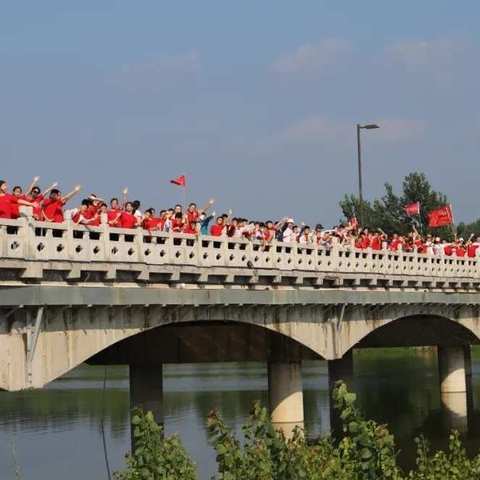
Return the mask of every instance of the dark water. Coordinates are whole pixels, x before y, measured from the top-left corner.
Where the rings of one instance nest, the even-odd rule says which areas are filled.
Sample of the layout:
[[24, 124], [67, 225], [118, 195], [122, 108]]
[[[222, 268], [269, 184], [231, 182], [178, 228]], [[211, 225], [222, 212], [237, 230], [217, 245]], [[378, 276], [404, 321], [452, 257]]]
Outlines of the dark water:
[[[14, 455], [25, 480], [78, 480], [106, 478], [100, 423], [104, 417], [109, 460], [114, 471], [123, 466], [123, 456], [129, 447], [128, 411], [129, 407], [127, 372], [125, 368], [108, 368], [109, 379], [102, 403], [103, 367], [82, 366], [43, 390], [19, 393], [0, 392], [0, 480], [15, 479]], [[402, 451], [401, 460], [408, 463], [414, 456], [412, 437], [423, 431], [435, 446], [444, 446], [448, 437], [440, 404], [435, 351], [430, 350], [390, 349], [386, 350], [364, 350], [355, 352], [355, 386], [362, 408], [369, 417], [389, 424]], [[217, 364], [165, 366], [165, 416], [167, 433], [179, 433], [187, 449], [196, 460], [202, 480], [209, 478], [215, 471], [213, 451], [208, 445], [204, 424], [208, 411], [217, 406], [228, 423], [237, 429], [245, 420], [252, 402], [257, 399], [266, 401], [266, 369], [264, 364]], [[328, 432], [330, 426], [326, 362], [306, 363], [303, 368], [306, 427], [310, 436]], [[480, 359], [474, 356], [473, 365], [474, 398], [477, 403], [480, 395]], [[473, 451], [480, 443], [477, 429], [480, 425], [480, 419], [476, 419], [467, 441]]]

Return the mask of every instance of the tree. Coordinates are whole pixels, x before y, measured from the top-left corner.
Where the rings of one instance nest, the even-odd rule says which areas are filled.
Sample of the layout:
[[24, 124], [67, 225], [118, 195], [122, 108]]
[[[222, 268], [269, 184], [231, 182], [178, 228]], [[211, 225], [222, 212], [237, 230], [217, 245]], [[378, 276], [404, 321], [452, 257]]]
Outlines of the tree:
[[[444, 237], [451, 237], [451, 229], [447, 227], [432, 230], [427, 228], [427, 214], [433, 210], [448, 203], [447, 195], [433, 190], [425, 174], [418, 172], [412, 172], [404, 178], [402, 185], [402, 195], [396, 195], [391, 184], [385, 182], [385, 194], [380, 199], [376, 199], [372, 202], [363, 201], [362, 211], [363, 225], [370, 229], [380, 229], [389, 234], [395, 233], [406, 234], [410, 232], [413, 225], [424, 234], [430, 233]], [[354, 216], [359, 217], [360, 207], [358, 198], [351, 194], [346, 196], [340, 202], [340, 206], [344, 215], [347, 219]], [[421, 209], [419, 216], [409, 217], [404, 210], [405, 205], [420, 201]]]

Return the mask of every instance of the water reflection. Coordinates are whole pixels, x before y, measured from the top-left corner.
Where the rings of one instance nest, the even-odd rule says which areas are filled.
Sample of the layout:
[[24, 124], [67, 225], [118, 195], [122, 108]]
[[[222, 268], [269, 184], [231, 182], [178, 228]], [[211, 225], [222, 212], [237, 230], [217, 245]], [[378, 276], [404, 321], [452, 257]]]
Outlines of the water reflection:
[[[14, 479], [10, 444], [15, 441], [18, 459], [26, 480], [105, 478], [100, 429], [100, 422], [103, 411], [101, 396], [104, 368], [83, 366], [43, 390], [18, 393], [0, 392], [0, 479]], [[415, 457], [412, 437], [423, 431], [435, 446], [445, 446], [447, 438], [447, 417], [440, 401], [435, 350], [390, 349], [386, 350], [363, 350], [355, 353], [355, 386], [361, 406], [368, 416], [380, 422], [389, 423], [401, 448], [401, 461], [408, 464]], [[178, 432], [187, 448], [195, 458], [204, 479], [214, 472], [214, 455], [207, 443], [205, 419], [211, 409], [217, 407], [229, 425], [239, 431], [254, 400], [267, 401], [266, 367], [261, 364], [206, 364], [170, 366], [165, 367], [165, 393], [164, 404], [167, 433]], [[110, 460], [114, 470], [122, 466], [124, 453], [129, 447], [128, 412], [129, 407], [127, 369], [122, 367], [108, 368], [108, 387], [105, 393], [105, 421]], [[328, 433], [330, 426], [327, 367], [325, 362], [311, 362], [304, 366], [305, 425], [310, 437]], [[469, 419], [471, 429], [468, 439], [469, 449], [477, 449], [480, 418], [473, 413]], [[473, 387], [475, 399], [480, 393], [480, 385], [477, 373], [480, 364], [473, 358]], [[464, 405], [456, 407], [450, 402], [451, 409], [463, 414]]]

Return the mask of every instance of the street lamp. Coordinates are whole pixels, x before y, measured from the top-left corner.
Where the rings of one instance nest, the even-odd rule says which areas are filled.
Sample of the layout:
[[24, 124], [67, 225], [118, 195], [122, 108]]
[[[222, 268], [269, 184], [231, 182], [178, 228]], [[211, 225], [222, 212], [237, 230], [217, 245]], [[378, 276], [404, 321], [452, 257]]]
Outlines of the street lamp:
[[376, 124], [368, 124], [364, 125], [356, 124], [357, 134], [357, 146], [358, 168], [358, 174], [359, 196], [359, 221], [362, 226], [363, 217], [362, 219], [363, 201], [362, 175], [361, 152], [361, 144], [360, 133], [361, 129], [371, 130], [381, 128]]

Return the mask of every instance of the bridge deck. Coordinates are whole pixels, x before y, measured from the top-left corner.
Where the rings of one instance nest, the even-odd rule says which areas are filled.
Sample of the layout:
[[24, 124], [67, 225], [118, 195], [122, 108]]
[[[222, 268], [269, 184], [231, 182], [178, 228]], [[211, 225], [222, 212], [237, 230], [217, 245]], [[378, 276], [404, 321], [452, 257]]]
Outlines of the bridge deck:
[[231, 285], [284, 285], [326, 287], [366, 287], [479, 290], [480, 286], [480, 271], [478, 258], [456, 258], [413, 253], [382, 251], [366, 251], [344, 246], [335, 246], [328, 250], [315, 245], [275, 242], [265, 245], [261, 242], [238, 239], [144, 231], [80, 226], [69, 223], [61, 224], [34, 221], [28, 218], [16, 220], [0, 220], [0, 279], [4, 284], [12, 281], [125, 282], [129, 281], [170, 285], [174, 283]]

